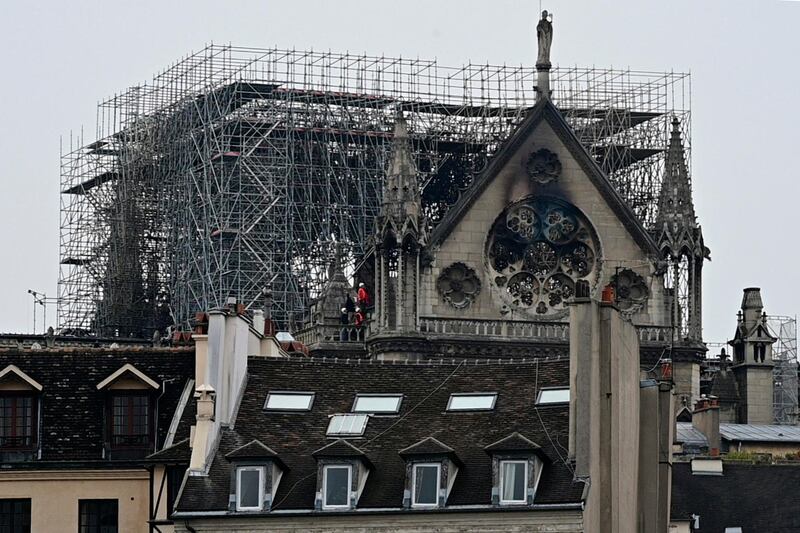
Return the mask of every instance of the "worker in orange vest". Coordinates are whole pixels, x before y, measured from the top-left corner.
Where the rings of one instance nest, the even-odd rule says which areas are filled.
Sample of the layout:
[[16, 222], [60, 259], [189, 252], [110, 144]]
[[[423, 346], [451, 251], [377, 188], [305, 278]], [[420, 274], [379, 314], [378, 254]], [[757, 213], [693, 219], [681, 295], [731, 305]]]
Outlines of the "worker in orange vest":
[[362, 326], [365, 320], [365, 316], [361, 308], [360, 307], [356, 307], [355, 318], [355, 325], [358, 327]]

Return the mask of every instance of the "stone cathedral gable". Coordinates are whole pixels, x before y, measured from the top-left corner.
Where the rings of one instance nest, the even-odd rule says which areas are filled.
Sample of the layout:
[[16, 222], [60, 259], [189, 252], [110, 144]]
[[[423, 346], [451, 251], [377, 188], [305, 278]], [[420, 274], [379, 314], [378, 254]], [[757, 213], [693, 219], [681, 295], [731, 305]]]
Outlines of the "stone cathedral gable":
[[432, 266], [422, 272], [420, 283], [420, 315], [444, 318], [522, 320], [566, 320], [568, 300], [573, 296], [575, 281], [587, 280], [596, 297], [608, 283], [617, 287], [618, 306], [640, 324], [662, 324], [664, 320], [663, 278], [657, 271], [658, 250], [656, 244], [579, 141], [550, 100], [543, 98], [462, 197], [450, 210], [431, 235], [429, 247], [433, 259]]

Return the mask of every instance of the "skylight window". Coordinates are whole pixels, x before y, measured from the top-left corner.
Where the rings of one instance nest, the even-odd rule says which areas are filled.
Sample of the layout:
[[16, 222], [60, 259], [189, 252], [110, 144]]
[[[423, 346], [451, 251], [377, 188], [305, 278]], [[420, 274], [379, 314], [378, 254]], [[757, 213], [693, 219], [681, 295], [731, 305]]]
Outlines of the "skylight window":
[[358, 394], [356, 398], [352, 409], [354, 413], [398, 413], [402, 399], [402, 395], [398, 394]]
[[363, 435], [368, 421], [368, 415], [364, 414], [340, 414], [331, 416], [327, 432], [327, 436], [358, 436]]
[[264, 409], [274, 411], [306, 411], [310, 410], [314, 397], [314, 393], [308, 392], [270, 392], [265, 403]]
[[448, 411], [465, 411], [488, 410], [493, 410], [497, 397], [497, 393], [467, 393], [463, 394], [451, 394], [447, 408]]
[[569, 388], [551, 388], [549, 389], [544, 389], [540, 390], [536, 403], [538, 405], [556, 404], [563, 403], [568, 403], [570, 400], [570, 392]]

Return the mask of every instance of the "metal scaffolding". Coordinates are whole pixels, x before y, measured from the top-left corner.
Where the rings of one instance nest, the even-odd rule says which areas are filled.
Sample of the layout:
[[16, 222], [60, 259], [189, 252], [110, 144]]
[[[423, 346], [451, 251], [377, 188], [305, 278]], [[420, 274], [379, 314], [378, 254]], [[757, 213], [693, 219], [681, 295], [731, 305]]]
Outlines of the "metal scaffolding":
[[800, 413], [798, 409], [798, 364], [797, 341], [797, 322], [796, 317], [780, 316], [768, 316], [768, 326], [774, 336], [778, 339], [773, 346], [774, 408], [774, 418], [776, 424], [797, 424]]
[[[211, 45], [182, 59], [152, 79], [99, 104], [95, 143], [73, 138], [62, 156], [60, 266], [58, 309], [60, 328], [106, 334], [147, 336], [168, 325], [186, 326], [196, 312], [221, 306], [231, 296], [249, 307], [259, 307], [263, 288], [271, 286], [274, 300], [273, 315], [283, 329], [299, 323], [325, 280], [336, 242], [351, 263], [365, 251], [377, 211], [394, 116], [401, 109], [407, 118], [420, 176], [424, 207], [432, 225], [439, 220], [536, 101], [534, 67], [473, 65], [450, 69], [432, 61], [333, 53]], [[553, 100], [646, 226], [653, 224], [672, 117], [681, 119], [687, 152], [690, 147], [689, 75], [575, 67], [552, 70]]]

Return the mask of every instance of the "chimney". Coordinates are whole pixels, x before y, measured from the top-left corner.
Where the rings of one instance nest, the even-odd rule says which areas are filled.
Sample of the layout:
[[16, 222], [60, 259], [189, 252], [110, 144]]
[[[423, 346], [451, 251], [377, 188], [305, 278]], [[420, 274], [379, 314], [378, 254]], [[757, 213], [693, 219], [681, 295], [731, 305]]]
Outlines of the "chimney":
[[[635, 531], [638, 515], [638, 495], [640, 435], [640, 359], [638, 334], [632, 323], [624, 318], [613, 303], [599, 303], [586, 296], [585, 286], [576, 285], [576, 297], [570, 305], [570, 385], [569, 456], [575, 463], [574, 473], [577, 478], [588, 479], [590, 488], [586, 501], [586, 531]], [[649, 509], [643, 512], [655, 513], [657, 509]], [[657, 460], [651, 463], [657, 467]]]
[[703, 433], [708, 441], [709, 455], [716, 457], [720, 454], [721, 439], [720, 434], [719, 403], [718, 399], [713, 396], [702, 395], [700, 399], [696, 402], [694, 411], [692, 415], [692, 423], [693, 427]]

